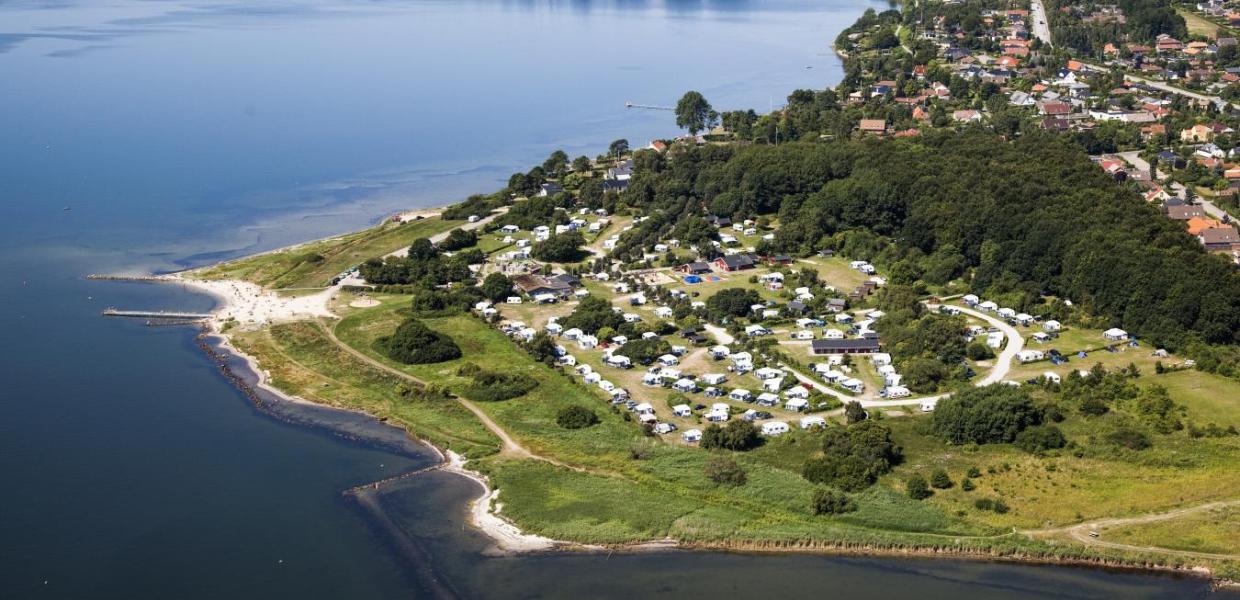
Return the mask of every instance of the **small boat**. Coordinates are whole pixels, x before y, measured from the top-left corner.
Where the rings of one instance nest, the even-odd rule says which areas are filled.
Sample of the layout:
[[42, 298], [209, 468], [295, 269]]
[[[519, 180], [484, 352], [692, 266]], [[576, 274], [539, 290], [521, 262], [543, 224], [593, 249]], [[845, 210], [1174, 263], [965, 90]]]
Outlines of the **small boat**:
[[807, 65], [804, 68], [807, 70], [813, 69], [813, 66]]
[[66, 211], [71, 211], [71, 207], [70, 206], [66, 206], [61, 210]]

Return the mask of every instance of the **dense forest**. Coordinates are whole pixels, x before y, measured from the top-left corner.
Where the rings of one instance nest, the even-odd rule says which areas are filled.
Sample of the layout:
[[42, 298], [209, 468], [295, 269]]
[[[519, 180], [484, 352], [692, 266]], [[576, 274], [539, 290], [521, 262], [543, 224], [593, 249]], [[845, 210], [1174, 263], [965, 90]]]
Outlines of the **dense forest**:
[[907, 140], [860, 140], [825, 143], [681, 148], [673, 158], [651, 157], [637, 160], [638, 172], [624, 201], [653, 217], [623, 237], [615, 252], [621, 260], [632, 260], [662, 235], [706, 212], [737, 219], [777, 215], [780, 226], [768, 250], [804, 255], [830, 247], [857, 258], [880, 259], [896, 284], [939, 283], [962, 276], [976, 293], [1013, 299], [1019, 309], [1031, 309], [1047, 296], [1070, 300], [1085, 313], [1100, 316], [1100, 325], [1123, 327], [1157, 345], [1180, 349], [1197, 342], [1232, 345], [1240, 341], [1240, 277], [1223, 258], [1211, 256], [1175, 222], [1163, 218], [1132, 191], [1105, 177], [1076, 145], [1055, 136], [1033, 132], [1011, 143], [981, 131], [937, 131]]

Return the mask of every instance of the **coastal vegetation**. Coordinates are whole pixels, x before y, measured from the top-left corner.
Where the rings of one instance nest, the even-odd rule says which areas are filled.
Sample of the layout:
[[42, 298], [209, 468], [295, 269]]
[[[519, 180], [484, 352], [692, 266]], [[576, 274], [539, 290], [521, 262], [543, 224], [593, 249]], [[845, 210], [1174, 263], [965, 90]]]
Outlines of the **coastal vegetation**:
[[419, 320], [410, 318], [403, 322], [390, 337], [379, 338], [376, 343], [389, 358], [405, 364], [422, 364], [443, 362], [461, 357], [461, 350], [449, 336], [433, 331]]

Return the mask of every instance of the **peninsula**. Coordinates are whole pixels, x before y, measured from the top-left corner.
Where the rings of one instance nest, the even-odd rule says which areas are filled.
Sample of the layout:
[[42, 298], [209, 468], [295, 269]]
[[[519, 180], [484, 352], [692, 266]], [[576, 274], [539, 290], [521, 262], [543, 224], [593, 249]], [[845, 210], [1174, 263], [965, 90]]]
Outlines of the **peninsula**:
[[[1240, 554], [1240, 277], [1235, 268], [1230, 132], [1240, 119], [1210, 86], [1141, 83], [1163, 54], [1131, 63], [1145, 36], [1161, 50], [1184, 19], [1162, 2], [1123, 3], [1129, 27], [1093, 28], [1101, 16], [1053, 43], [1041, 2], [909, 3], [901, 10], [866, 14], [835, 42], [848, 55], [845, 80], [835, 89], [794, 91], [781, 110], [716, 112], [698, 92], [686, 93], [673, 112], [687, 135], [636, 147], [617, 139], [602, 155], [572, 159], [559, 151], [500, 190], [441, 209], [397, 215], [370, 229], [169, 276], [221, 299], [209, 328], [254, 362], [266, 386], [308, 401], [366, 412], [397, 424], [449, 455], [447, 465], [486, 484], [472, 519], [505, 551], [655, 547], [957, 555], [1198, 571], [1233, 579]], [[1236, 58], [1219, 23], [1212, 48], [1219, 65]], [[1057, 2], [1049, 26], [1083, 7]], [[1108, 35], [1116, 53], [1083, 42]]]

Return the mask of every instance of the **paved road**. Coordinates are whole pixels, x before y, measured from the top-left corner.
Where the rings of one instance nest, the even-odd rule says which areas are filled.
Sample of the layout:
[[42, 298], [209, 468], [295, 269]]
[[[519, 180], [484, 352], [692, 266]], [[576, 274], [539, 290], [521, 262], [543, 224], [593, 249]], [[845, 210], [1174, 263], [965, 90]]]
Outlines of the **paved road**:
[[1032, 30], [1034, 35], [1044, 43], [1048, 47], [1052, 46], [1052, 41], [1045, 9], [1041, 0], [1031, 0], [1031, 8]]
[[[1012, 362], [1024, 347], [1025, 340], [1018, 330], [1007, 323], [988, 314], [970, 308], [958, 307], [962, 312], [985, 321], [1003, 332], [1007, 340], [1007, 344], [996, 359], [995, 364], [985, 377], [975, 383], [976, 387], [982, 387], [1003, 381], [1010, 371]], [[828, 386], [813, 378], [785, 365], [780, 366], [794, 376], [802, 383], [824, 393], [837, 397], [844, 401], [859, 401], [864, 408], [881, 407], [919, 406], [926, 402], [935, 403], [951, 394], [945, 394], [890, 400], [880, 400], [862, 397], [854, 397]], [[936, 309], [939, 305], [927, 305], [931, 310]]]
[[1211, 217], [1221, 221], [1225, 219], [1229, 221], [1234, 221], [1234, 218], [1211, 202], [1203, 198], [1198, 197], [1198, 201], [1204, 212]]
[[708, 324], [704, 324], [704, 329], [708, 331], [716, 339], [719, 344], [730, 345], [735, 342], [735, 338], [726, 331], [726, 330], [719, 326], [707, 323]]

